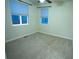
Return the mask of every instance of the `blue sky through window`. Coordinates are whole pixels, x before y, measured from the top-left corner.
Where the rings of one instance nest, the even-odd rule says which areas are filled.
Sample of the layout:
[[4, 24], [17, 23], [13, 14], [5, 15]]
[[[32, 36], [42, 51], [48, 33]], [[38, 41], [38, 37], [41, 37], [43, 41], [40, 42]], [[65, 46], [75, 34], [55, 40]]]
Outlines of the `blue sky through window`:
[[18, 19], [20, 19], [18, 15], [12, 15], [12, 24], [20, 24], [20, 20]]

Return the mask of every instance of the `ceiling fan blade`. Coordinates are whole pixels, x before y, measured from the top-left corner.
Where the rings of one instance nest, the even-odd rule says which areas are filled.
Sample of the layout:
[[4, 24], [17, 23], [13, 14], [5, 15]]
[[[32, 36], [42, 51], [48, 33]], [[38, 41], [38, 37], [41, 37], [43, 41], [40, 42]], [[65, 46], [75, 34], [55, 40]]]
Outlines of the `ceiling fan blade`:
[[45, 0], [49, 3], [51, 3], [53, 2], [49, 0]]
[[36, 2], [40, 3], [40, 1], [39, 0]]

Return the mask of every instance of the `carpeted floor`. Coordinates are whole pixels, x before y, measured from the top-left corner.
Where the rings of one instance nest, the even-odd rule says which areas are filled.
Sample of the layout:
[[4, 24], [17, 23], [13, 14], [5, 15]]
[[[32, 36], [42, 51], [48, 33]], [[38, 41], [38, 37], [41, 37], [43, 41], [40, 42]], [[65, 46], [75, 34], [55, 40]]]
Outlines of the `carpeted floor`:
[[65, 39], [57, 37], [44, 34], [40, 33], [37, 33], [33, 34], [29, 36], [24, 37], [8, 43], [6, 43], [6, 51], [7, 59], [73, 59], [73, 51], [72, 40]]

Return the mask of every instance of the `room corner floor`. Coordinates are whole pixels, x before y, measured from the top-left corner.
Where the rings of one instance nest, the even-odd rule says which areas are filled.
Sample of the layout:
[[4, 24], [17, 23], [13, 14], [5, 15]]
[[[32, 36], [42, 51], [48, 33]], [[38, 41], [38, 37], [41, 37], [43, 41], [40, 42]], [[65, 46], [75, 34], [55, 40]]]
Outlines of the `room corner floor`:
[[40, 33], [37, 33], [33, 34], [29, 36], [24, 37], [16, 40], [12, 42], [6, 43], [6, 51], [7, 59], [73, 59], [73, 51], [72, 40], [65, 39], [57, 37], [44, 34]]

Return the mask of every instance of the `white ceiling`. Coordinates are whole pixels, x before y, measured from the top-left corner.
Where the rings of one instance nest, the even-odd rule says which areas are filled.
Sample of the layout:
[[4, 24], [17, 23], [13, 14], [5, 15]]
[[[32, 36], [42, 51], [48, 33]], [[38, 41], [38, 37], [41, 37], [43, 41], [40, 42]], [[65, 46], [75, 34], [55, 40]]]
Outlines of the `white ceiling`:
[[[65, 1], [63, 2], [69, 1], [71, 0], [50, 0], [53, 2], [58, 2]], [[38, 0], [28, 0], [33, 3], [37, 3]]]
[[[70, 0], [49, 0], [53, 2], [51, 3], [55, 3], [55, 2], [59, 3], [63, 2], [72, 1]], [[22, 0], [28, 2], [35, 4], [38, 4], [38, 1], [40, 0]], [[45, 3], [47, 3], [46, 1]]]

